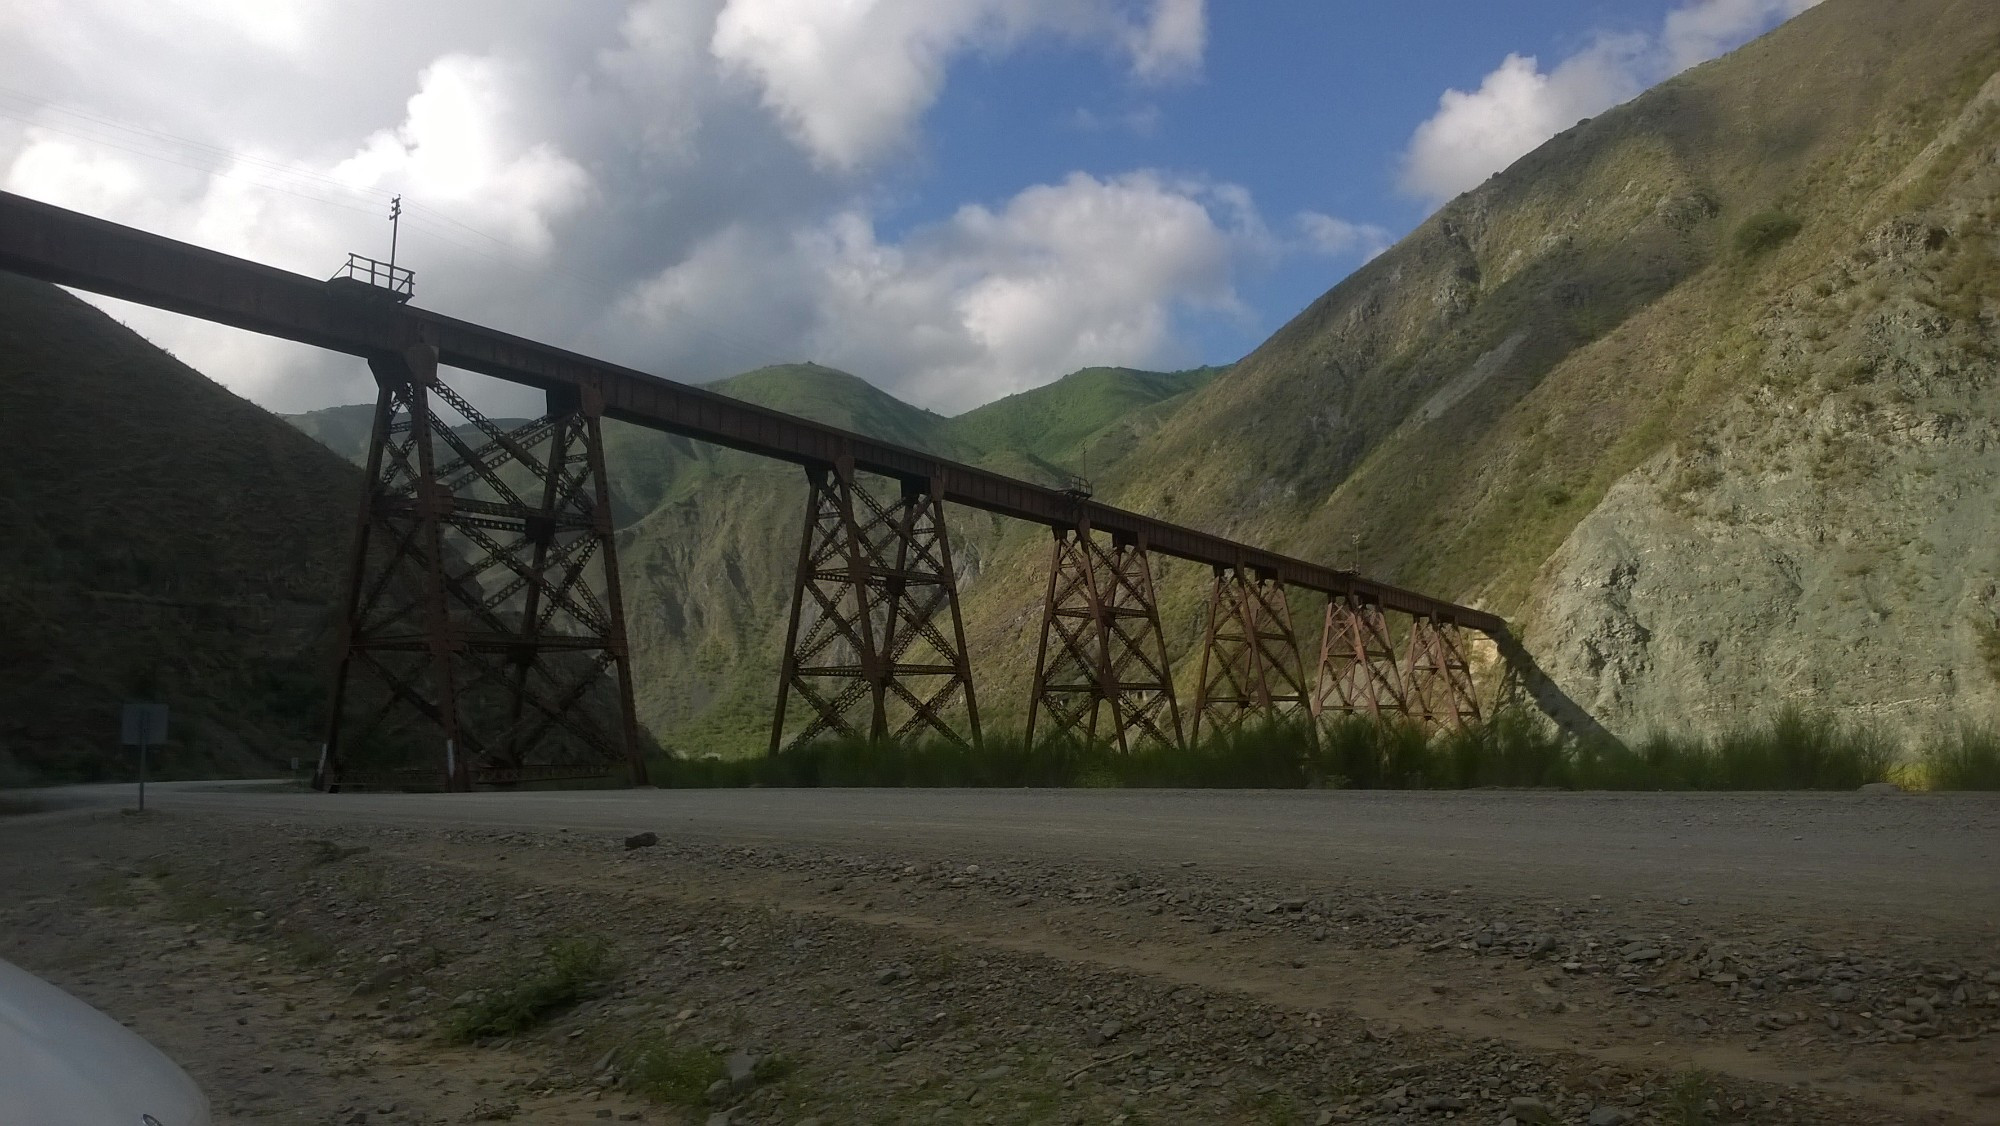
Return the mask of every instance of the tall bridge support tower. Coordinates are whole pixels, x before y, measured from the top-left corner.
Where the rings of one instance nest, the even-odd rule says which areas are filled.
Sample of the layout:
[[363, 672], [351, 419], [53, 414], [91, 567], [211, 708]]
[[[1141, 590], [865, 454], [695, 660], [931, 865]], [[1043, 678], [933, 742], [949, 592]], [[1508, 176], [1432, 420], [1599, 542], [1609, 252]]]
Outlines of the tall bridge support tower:
[[342, 605], [327, 734], [314, 780], [318, 787], [438, 784], [459, 792], [474, 786], [623, 773], [644, 784], [600, 430], [601, 398], [589, 384], [550, 390], [546, 415], [508, 432], [495, 425], [438, 378], [437, 350], [421, 344], [369, 360], [378, 390], [362, 500]]
[[1330, 596], [1325, 611], [1320, 654], [1311, 701], [1311, 711], [1316, 721], [1356, 714], [1378, 719], [1384, 714], [1407, 714], [1402, 673], [1380, 605], [1349, 595]]
[[[770, 748], [772, 753], [829, 734], [882, 741], [932, 733], [961, 744], [980, 741], [980, 729], [941, 494], [934, 481], [902, 479], [895, 499], [885, 502], [858, 483], [851, 459], [806, 469], [809, 493]], [[805, 721], [787, 738], [788, 703], [794, 694], [805, 707], [793, 715]], [[960, 697], [964, 702], [964, 729], [952, 724], [949, 714]]]
[[1412, 619], [1403, 674], [1409, 715], [1433, 727], [1461, 727], [1479, 724], [1482, 712], [1459, 625], [1446, 618], [1420, 614]]
[[1232, 731], [1251, 718], [1274, 719], [1308, 711], [1310, 704], [1299, 648], [1290, 613], [1285, 584], [1274, 576], [1256, 573], [1241, 566], [1215, 567], [1198, 682], [1199, 690], [1194, 719], [1194, 736], [1198, 741], [1204, 721], [1217, 733]]
[[1113, 534], [1108, 550], [1084, 518], [1072, 527], [1055, 527], [1035, 678], [1029, 704], [1027, 737], [1031, 745], [1039, 733], [1114, 744], [1123, 752], [1148, 742], [1180, 747], [1182, 733], [1152, 578], [1148, 546], [1139, 539]]

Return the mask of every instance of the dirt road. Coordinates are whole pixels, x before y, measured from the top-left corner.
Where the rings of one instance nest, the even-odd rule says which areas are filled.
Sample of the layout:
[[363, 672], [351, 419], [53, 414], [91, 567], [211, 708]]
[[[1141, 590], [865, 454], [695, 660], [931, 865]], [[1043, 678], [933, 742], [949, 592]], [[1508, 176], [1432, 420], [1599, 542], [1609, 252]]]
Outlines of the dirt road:
[[[215, 1093], [223, 1122], [441, 1123], [466, 1121], [855, 1122], [1340, 1122], [2000, 1122], [2000, 801], [1971, 797], [860, 791], [329, 797], [165, 787], [152, 793], [153, 817], [120, 816], [116, 790], [67, 791], [69, 810], [0, 820], [0, 954], [71, 986], [169, 1048]], [[614, 966], [584, 1001], [519, 1035], [461, 1045], [442, 1035], [462, 1013], [541, 971], [543, 944], [579, 936], [607, 943]], [[645, 830], [661, 843], [628, 851], [621, 838]]]
[[[1113, 864], [1198, 862], [1206, 870], [1277, 880], [1380, 880], [1385, 887], [1472, 888], [1486, 893], [1591, 894], [1747, 908], [1771, 914], [1906, 926], [1918, 920], [1993, 935], [2000, 912], [2000, 795], [1725, 794], [1717, 795], [1482, 792], [1027, 790], [745, 790], [443, 795], [340, 795], [234, 792], [178, 783], [153, 789], [159, 808], [194, 813], [288, 817], [347, 824], [618, 832], [652, 829], [688, 840], [1002, 855]], [[130, 802], [129, 787], [72, 790], [82, 801]]]

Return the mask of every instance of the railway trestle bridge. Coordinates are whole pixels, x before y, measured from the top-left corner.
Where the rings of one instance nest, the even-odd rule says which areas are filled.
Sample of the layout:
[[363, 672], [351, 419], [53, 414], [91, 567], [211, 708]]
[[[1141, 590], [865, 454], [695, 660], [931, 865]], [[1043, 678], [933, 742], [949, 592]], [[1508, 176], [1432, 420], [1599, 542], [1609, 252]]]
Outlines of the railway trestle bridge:
[[[613, 419], [800, 465], [808, 496], [770, 746], [826, 736], [979, 738], [980, 728], [946, 520], [947, 505], [967, 506], [1050, 529], [1050, 558], [1029, 716], [1029, 739], [1060, 733], [1130, 749], [1148, 741], [1172, 744], [1268, 716], [1402, 715], [1436, 726], [1477, 722], [1484, 712], [1468, 646], [1481, 638], [1496, 644], [1501, 677], [1570, 729], [1596, 727], [1535, 666], [1498, 616], [1097, 502], [1082, 493], [1025, 482], [410, 306], [407, 277], [314, 279], [6, 193], [0, 193], [0, 269], [353, 356], [367, 362], [379, 392], [339, 619], [327, 734], [314, 780], [322, 789], [423, 779], [449, 790], [621, 772], [645, 782], [600, 420]], [[1195, 698], [1185, 711], [1177, 699], [1154, 591], [1155, 555], [1205, 564], [1213, 574]], [[448, 367], [541, 390], [546, 413], [509, 430], [487, 419], [439, 374]], [[369, 741], [391, 720], [433, 730], [421, 766], [396, 772]], [[1309, 672], [1287, 599], [1296, 590], [1326, 597], [1321, 644]]]

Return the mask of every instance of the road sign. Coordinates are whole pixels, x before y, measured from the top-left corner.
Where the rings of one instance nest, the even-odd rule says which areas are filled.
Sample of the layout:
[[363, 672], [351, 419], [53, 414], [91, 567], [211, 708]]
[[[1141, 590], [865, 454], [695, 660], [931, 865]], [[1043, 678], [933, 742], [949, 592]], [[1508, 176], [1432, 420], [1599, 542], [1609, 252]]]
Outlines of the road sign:
[[164, 743], [166, 737], [168, 712], [167, 705], [140, 701], [125, 701], [121, 714], [121, 744], [128, 746], [136, 745], [139, 749], [139, 774], [138, 809], [143, 813], [145, 806], [145, 792], [148, 748]]
[[123, 706], [121, 718], [121, 744], [128, 746], [159, 746], [165, 742], [167, 729], [168, 708], [163, 704], [134, 701], [126, 701]]

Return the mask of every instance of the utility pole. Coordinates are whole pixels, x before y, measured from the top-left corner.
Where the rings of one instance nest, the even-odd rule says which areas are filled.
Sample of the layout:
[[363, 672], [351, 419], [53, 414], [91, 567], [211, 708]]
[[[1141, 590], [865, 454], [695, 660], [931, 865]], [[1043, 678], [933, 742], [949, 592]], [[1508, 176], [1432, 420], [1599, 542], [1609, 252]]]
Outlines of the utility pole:
[[401, 197], [399, 194], [392, 198], [391, 214], [392, 224], [392, 237], [391, 256], [389, 262], [392, 272], [395, 264], [399, 232], [400, 216], [402, 212]]

